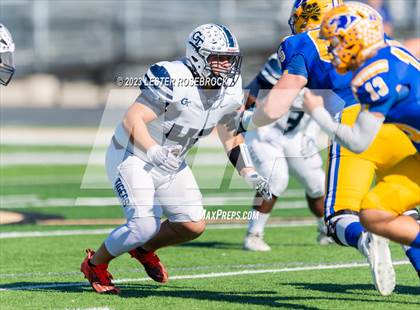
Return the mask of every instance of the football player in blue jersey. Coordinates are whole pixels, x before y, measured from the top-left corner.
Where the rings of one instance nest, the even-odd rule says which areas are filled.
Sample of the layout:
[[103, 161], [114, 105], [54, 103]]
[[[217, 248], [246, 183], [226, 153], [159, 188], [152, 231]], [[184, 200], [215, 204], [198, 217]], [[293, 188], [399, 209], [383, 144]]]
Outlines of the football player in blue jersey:
[[[325, 132], [343, 146], [357, 153], [363, 152], [371, 145], [384, 123], [393, 123], [402, 129], [410, 139], [418, 152], [405, 158], [390, 169], [385, 177], [378, 181], [376, 185], [362, 200], [360, 217], [364, 226], [370, 231], [407, 246], [408, 251], [419, 253], [420, 247], [420, 221], [403, 214], [420, 205], [420, 63], [402, 46], [391, 46], [384, 43], [383, 23], [368, 6], [352, 3], [347, 3], [328, 12], [322, 23], [320, 35], [330, 42], [334, 65], [338, 72], [354, 71], [351, 85], [355, 96], [364, 107], [358, 115], [355, 123], [351, 126], [337, 123], [323, 106], [322, 98], [308, 92], [305, 96], [305, 107]], [[420, 263], [418, 254], [416, 260], [410, 257], [420, 277]]]
[[[367, 259], [370, 264], [375, 285], [382, 295], [390, 295], [395, 285], [395, 276], [387, 240], [368, 233], [360, 223], [359, 214], [362, 200], [369, 191], [374, 177], [381, 179], [390, 168], [416, 151], [409, 139], [398, 127], [392, 124], [386, 124], [380, 129], [377, 137], [369, 148], [361, 154], [357, 154], [333, 141], [329, 149], [324, 215], [330, 234], [338, 244], [357, 248]], [[328, 106], [335, 108], [337, 112], [335, 116], [341, 124], [354, 124], [361, 106], [353, 95], [350, 85], [353, 73], [339, 74], [332, 65], [332, 57], [328, 51], [328, 41], [319, 38], [321, 20], [328, 11], [340, 5], [343, 1], [325, 0], [295, 0], [289, 22], [293, 35], [285, 38], [281, 44], [277, 54], [284, 74], [273, 87], [266, 99], [254, 112], [244, 112], [239, 119], [239, 123], [232, 124], [230, 128], [237, 126], [239, 131], [252, 129], [266, 125], [278, 119], [288, 111], [294, 99], [304, 87], [316, 90], [330, 90], [325, 98]], [[412, 252], [405, 252], [411, 258]], [[415, 210], [409, 212], [418, 215]]]
[[0, 24], [0, 84], [6, 86], [8, 85], [14, 75], [15, 69], [13, 61], [13, 54], [15, 50], [15, 45], [11, 35], [7, 28], [2, 24]]

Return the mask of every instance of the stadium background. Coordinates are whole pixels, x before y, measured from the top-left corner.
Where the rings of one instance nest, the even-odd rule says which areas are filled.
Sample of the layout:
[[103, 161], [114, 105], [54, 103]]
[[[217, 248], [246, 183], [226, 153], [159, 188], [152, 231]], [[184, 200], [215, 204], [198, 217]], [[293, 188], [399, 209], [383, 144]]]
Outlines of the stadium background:
[[[116, 85], [117, 77], [141, 77], [149, 65], [157, 61], [176, 59], [184, 55], [186, 38], [192, 29], [201, 23], [214, 22], [227, 24], [237, 37], [244, 56], [243, 75], [244, 84], [249, 82], [270, 54], [276, 50], [281, 38], [289, 33], [288, 20], [292, 1], [244, 0], [163, 1], [117, 0], [97, 1], [0, 0], [0, 21], [10, 29], [16, 44], [16, 76], [8, 86], [0, 89], [0, 206], [0, 299], [3, 308], [75, 308], [87, 306], [106, 306], [112, 308], [136, 308], [135, 300], [96, 299], [90, 295], [77, 270], [85, 247], [97, 247], [108, 230], [123, 220], [122, 212], [106, 180], [103, 169], [103, 156], [115, 123], [139, 93], [137, 87], [120, 87]], [[354, 250], [334, 247], [326, 251], [315, 244], [315, 222], [308, 211], [301, 187], [292, 179], [287, 191], [274, 211], [267, 233], [267, 240], [273, 247], [273, 251], [263, 256], [259, 253], [243, 253], [241, 246], [245, 230], [244, 221], [237, 221], [226, 226], [213, 226], [199, 239], [187, 245], [162, 250], [161, 255], [172, 275], [186, 277], [211, 272], [261, 272], [263, 276], [217, 281], [219, 288], [209, 280], [177, 282], [164, 288], [122, 285], [131, 297], [152, 297], [150, 306], [166, 305], [159, 298], [167, 295], [176, 306], [239, 307], [244, 303], [257, 307], [324, 308], [344, 307], [373, 308], [378, 306], [416, 308], [420, 301], [412, 298], [417, 292], [418, 281], [407, 265], [401, 250], [393, 245], [400, 285], [395, 296], [384, 301], [376, 295], [363, 260]], [[205, 203], [209, 210], [248, 210], [253, 194], [233, 172], [226, 170], [226, 159], [218, 142], [212, 136], [199, 145], [202, 155], [193, 150], [194, 172], [200, 185], [205, 189]], [[382, 1], [391, 17], [392, 34], [396, 39], [420, 38], [420, 1], [409, 0]], [[127, 257], [113, 264], [118, 279], [145, 277], [143, 272]], [[272, 273], [296, 270], [313, 270], [309, 281], [303, 273], [277, 276]], [[335, 268], [334, 266], [349, 266], [354, 269], [322, 273], [322, 269]], [[251, 297], [249, 287], [258, 288]], [[313, 254], [302, 257], [302, 252]], [[198, 264], [194, 257], [202, 258]], [[63, 254], [65, 258], [53, 259]]]
[[[191, 30], [201, 23], [214, 22], [228, 25], [237, 37], [244, 55], [243, 78], [245, 83], [249, 82], [264, 61], [266, 57], [276, 50], [281, 39], [289, 34], [288, 19], [292, 2], [287, 0], [275, 1], [262, 0], [258, 1], [211, 0], [161, 1], [112, 0], [102, 1], [91, 0], [85, 1], [1, 0], [0, 19], [12, 32], [16, 45], [15, 61], [17, 67], [16, 78], [7, 91], [3, 91], [2, 106], [13, 107], [31, 107], [96, 108], [104, 106], [109, 89], [115, 87], [116, 76], [131, 77], [141, 77], [149, 65], [159, 60], [176, 59], [185, 54], [186, 39]], [[395, 29], [391, 33], [398, 39], [405, 39], [411, 37], [419, 37], [420, 26], [419, 11], [419, 2], [414, 0], [391, 0], [384, 2]], [[8, 117], [8, 113], [3, 114], [2, 122], [10, 122], [13, 117]]]

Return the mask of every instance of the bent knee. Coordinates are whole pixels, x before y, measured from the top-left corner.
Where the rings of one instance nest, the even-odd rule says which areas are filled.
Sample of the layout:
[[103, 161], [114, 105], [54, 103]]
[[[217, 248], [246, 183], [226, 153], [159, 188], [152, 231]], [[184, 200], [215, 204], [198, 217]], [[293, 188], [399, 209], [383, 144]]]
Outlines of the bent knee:
[[376, 234], [382, 234], [384, 230], [386, 230], [387, 225], [390, 221], [394, 220], [397, 215], [391, 213], [386, 211], [371, 209], [363, 209], [360, 213], [360, 220], [363, 226], [369, 231]]
[[204, 231], [206, 226], [206, 224], [204, 220], [199, 220], [201, 221], [191, 222], [187, 222], [171, 223], [172, 226], [177, 226], [175, 227], [174, 227], [178, 232], [195, 239], [196, 238], [200, 236]]
[[131, 219], [127, 222], [127, 226], [130, 230], [132, 237], [136, 239], [136, 243], [144, 243], [152, 238], [159, 232], [160, 228], [160, 218], [154, 217], [143, 217], [141, 218], [135, 218]]
[[359, 218], [362, 225], [369, 231], [374, 232], [372, 229], [373, 228], [374, 230], [376, 226], [370, 218], [369, 214], [368, 216], [369, 211], [363, 210], [359, 213]]
[[188, 223], [188, 230], [191, 234], [196, 236], [197, 237], [201, 235], [204, 231], [206, 226], [206, 224], [204, 220], [201, 220], [197, 222], [192, 222]]

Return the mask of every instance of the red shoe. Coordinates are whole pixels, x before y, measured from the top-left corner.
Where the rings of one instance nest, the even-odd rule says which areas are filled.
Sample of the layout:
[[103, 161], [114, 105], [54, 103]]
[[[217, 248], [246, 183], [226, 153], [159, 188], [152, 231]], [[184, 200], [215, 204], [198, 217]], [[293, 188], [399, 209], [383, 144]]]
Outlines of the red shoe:
[[90, 249], [86, 250], [87, 255], [81, 265], [80, 270], [88, 280], [93, 288], [97, 293], [104, 294], [120, 294], [120, 289], [114, 285], [111, 281], [113, 278], [111, 274], [107, 270], [108, 264], [103, 264], [92, 266], [89, 263], [89, 261], [93, 256], [95, 252]]
[[152, 251], [148, 251], [143, 253], [139, 253], [136, 248], [128, 252], [129, 254], [140, 262], [144, 267], [147, 274], [151, 278], [155, 281], [160, 283], [164, 283], [168, 282], [168, 274], [165, 268], [161, 262], [158, 256]]

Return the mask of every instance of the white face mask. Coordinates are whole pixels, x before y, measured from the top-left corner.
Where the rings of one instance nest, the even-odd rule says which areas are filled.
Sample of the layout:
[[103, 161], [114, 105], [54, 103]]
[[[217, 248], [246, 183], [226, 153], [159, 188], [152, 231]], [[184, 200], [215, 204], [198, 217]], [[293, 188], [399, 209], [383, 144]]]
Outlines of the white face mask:
[[13, 60], [13, 56], [12, 52], [3, 52], [5, 53], [0, 53], [0, 84], [5, 86], [9, 83], [12, 78], [15, 71]]

